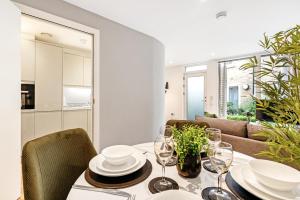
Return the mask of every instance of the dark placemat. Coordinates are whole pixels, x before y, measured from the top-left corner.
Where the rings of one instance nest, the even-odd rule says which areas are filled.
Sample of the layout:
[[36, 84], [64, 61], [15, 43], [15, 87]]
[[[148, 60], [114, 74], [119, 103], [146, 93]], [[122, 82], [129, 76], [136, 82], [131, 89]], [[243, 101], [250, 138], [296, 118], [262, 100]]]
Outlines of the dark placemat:
[[135, 172], [131, 174], [119, 177], [108, 177], [99, 175], [93, 172], [89, 169], [88, 168], [85, 172], [85, 178], [87, 182], [94, 186], [99, 188], [112, 189], [117, 189], [129, 187], [137, 184], [142, 182], [143, 181], [148, 178], [152, 171], [152, 165], [151, 163], [148, 159], [145, 164], [142, 168]]
[[203, 168], [212, 173], [217, 173], [215, 169], [212, 165], [209, 159], [208, 161], [206, 161], [202, 163], [203, 167]]
[[[210, 187], [203, 189], [201, 194], [203, 199], [206, 200], [211, 200], [210, 196], [209, 198], [209, 193], [211, 189], [218, 189], [215, 187]], [[237, 200], [239, 199], [230, 192], [226, 190], [222, 189], [222, 191], [228, 192], [227, 193], [231, 200]]]
[[[177, 165], [177, 156], [172, 156], [168, 163], [167, 162], [166, 166], [173, 166]], [[161, 164], [157, 158], [156, 160], [159, 165], [161, 165]]]
[[[154, 183], [157, 181], [162, 179], [162, 177], [157, 177], [153, 179], [149, 182], [148, 187], [148, 188], [152, 194], [158, 193], [160, 192], [156, 190], [154, 186]], [[179, 190], [179, 186], [177, 182], [170, 178], [166, 177], [165, 178], [166, 180], [172, 183], [173, 189], [171, 190]]]
[[231, 172], [228, 172], [225, 178], [225, 181], [228, 187], [232, 192], [233, 193], [239, 198], [243, 200], [261, 200], [261, 199], [255, 196], [247, 191], [243, 188], [237, 183], [235, 182], [230, 173]]

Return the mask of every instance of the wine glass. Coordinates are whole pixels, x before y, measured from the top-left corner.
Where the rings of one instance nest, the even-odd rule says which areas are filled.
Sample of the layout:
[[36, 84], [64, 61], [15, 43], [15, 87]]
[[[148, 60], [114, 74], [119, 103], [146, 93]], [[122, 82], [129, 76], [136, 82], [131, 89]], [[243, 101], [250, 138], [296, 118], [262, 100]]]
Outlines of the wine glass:
[[172, 156], [174, 151], [174, 144], [172, 136], [169, 136], [164, 134], [160, 134], [156, 139], [154, 143], [154, 151], [156, 156], [158, 160], [162, 166], [162, 179], [159, 180], [154, 183], [154, 187], [158, 192], [163, 191], [173, 189], [173, 187], [172, 183], [165, 179], [165, 167], [167, 163], [168, 163]]
[[228, 200], [235, 199], [233, 195], [228, 191], [222, 189], [222, 174], [226, 173], [231, 165], [233, 160], [233, 149], [231, 144], [224, 142], [220, 142], [219, 145], [215, 146], [210, 146], [208, 151], [208, 155], [212, 165], [216, 170], [218, 174], [218, 187], [212, 187], [208, 193], [209, 198], [212, 200]]
[[209, 141], [208, 141], [210, 146], [218, 146], [221, 142], [221, 131], [220, 129], [212, 128], [208, 128], [205, 130], [208, 137]]
[[[172, 136], [173, 132], [173, 127], [169, 125], [164, 125], [166, 126], [162, 126], [160, 130], [160, 134], [164, 134], [166, 136]], [[177, 155], [175, 149], [172, 156], [166, 164], [166, 166], [173, 166], [177, 164]], [[175, 147], [175, 143], [174, 141], [174, 145]]]
[[[221, 142], [221, 131], [220, 129], [212, 128], [208, 128], [205, 130], [208, 138], [208, 145], [206, 145], [205, 149], [208, 150], [208, 148], [214, 148], [220, 144]], [[203, 163], [203, 164], [205, 168], [206, 169], [211, 172], [216, 173], [216, 171], [212, 165], [210, 161], [207, 161]]]

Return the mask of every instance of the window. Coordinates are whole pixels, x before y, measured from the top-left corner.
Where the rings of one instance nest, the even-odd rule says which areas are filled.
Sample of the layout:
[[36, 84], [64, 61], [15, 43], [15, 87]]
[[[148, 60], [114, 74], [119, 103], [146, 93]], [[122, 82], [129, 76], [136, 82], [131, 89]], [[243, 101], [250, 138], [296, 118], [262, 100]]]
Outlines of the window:
[[236, 120], [240, 120], [247, 121], [249, 116], [252, 116], [251, 120], [254, 121], [255, 119], [255, 103], [252, 99], [252, 95], [254, 94], [254, 78], [252, 69], [246, 70], [241, 70], [240, 67], [245, 63], [249, 62], [249, 58], [227, 61], [220, 62], [219, 65], [220, 71], [219, 69], [220, 83], [219, 98], [220, 116], [225, 117], [228, 119]]
[[230, 86], [229, 89], [229, 99], [228, 103], [229, 102], [232, 104], [232, 108], [237, 110], [239, 106], [239, 90], [238, 86]]
[[207, 65], [198, 65], [196, 66], [190, 66], [186, 67], [186, 72], [192, 72], [199, 71], [203, 71], [207, 70]]

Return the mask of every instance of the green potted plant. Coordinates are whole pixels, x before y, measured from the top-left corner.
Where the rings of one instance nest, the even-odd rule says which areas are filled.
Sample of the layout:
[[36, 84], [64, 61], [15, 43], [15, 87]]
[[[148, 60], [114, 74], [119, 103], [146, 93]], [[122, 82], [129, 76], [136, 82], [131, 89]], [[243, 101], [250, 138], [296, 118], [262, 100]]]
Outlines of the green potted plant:
[[267, 36], [266, 33], [260, 44], [266, 51], [269, 55], [268, 58], [259, 63], [256, 58], [252, 58], [249, 62], [240, 68], [245, 69], [254, 68], [257, 90], [260, 90], [263, 96], [259, 97], [253, 97], [256, 102], [257, 110], [260, 110], [270, 117], [273, 122], [260, 122], [265, 128], [256, 134], [267, 138], [266, 145], [267, 143], [269, 149], [258, 154], [276, 161], [290, 165], [300, 170], [300, 135], [299, 131], [300, 117], [300, 26], [298, 25], [289, 30], [279, 32], [272, 36]]
[[205, 132], [205, 127], [201, 128], [195, 125], [185, 125], [182, 129], [178, 129], [174, 127], [172, 129], [173, 136], [175, 144], [175, 150], [177, 154], [178, 160], [177, 168], [179, 175], [188, 178], [194, 178], [198, 176], [201, 171], [201, 153], [203, 146], [208, 144], [208, 139]]

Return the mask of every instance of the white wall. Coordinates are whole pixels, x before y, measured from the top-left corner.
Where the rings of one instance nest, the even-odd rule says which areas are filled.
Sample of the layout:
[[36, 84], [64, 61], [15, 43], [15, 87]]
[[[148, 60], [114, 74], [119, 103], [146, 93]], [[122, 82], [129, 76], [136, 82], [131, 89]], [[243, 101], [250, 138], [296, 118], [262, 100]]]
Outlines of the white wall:
[[184, 90], [183, 86], [184, 82], [183, 80], [185, 67], [181, 66], [177, 66], [175, 67], [167, 67], [165, 70], [165, 81], [169, 83], [169, 89], [168, 89], [166, 94], [165, 95], [165, 120], [174, 119], [183, 119], [185, 118], [184, 113], [184, 96], [183, 94]]
[[[174, 119], [184, 119], [186, 118], [184, 110], [185, 108], [185, 96], [183, 95], [184, 91], [185, 93], [183, 85], [184, 83], [183, 79], [185, 71], [185, 66], [174, 66], [172, 67], [166, 67], [165, 74], [165, 78], [169, 83], [169, 89], [166, 94], [165, 99], [165, 120]], [[218, 61], [210, 61], [200, 64], [206, 64], [208, 67], [206, 72], [206, 90], [207, 102], [205, 106], [205, 111], [212, 113], [218, 114], [218, 92], [219, 88], [218, 65]]]
[[153, 71], [152, 75], [153, 83], [153, 92], [152, 96], [154, 104], [153, 107], [153, 119], [154, 117], [152, 128], [153, 126], [153, 141], [157, 136], [160, 130], [160, 127], [165, 124], [164, 123], [164, 117], [165, 105], [164, 100], [165, 100], [164, 96], [165, 92], [164, 88], [165, 80], [165, 72], [164, 68], [165, 64], [165, 53], [164, 49], [161, 45], [161, 44], [156, 43], [154, 44], [153, 45]]
[[218, 99], [219, 83], [218, 64], [218, 62], [216, 61], [210, 61], [206, 64], [208, 65], [207, 72], [207, 80], [206, 84], [207, 91], [206, 89], [207, 100], [206, 107], [206, 111], [210, 113], [217, 114], [218, 116]]
[[13, 0], [26, 5], [49, 13], [61, 17], [92, 27], [100, 30], [100, 107], [99, 111], [100, 115], [100, 149], [113, 144], [134, 144], [148, 141], [152, 141], [158, 126], [163, 123], [164, 104], [163, 98], [164, 50], [164, 46], [154, 38], [138, 32], [100, 16], [84, 10], [61, 0]]
[[0, 168], [0, 199], [3, 200], [17, 199], [20, 194], [20, 173], [21, 169], [20, 164], [20, 153], [21, 141], [20, 128], [21, 124], [20, 117], [21, 112], [20, 97], [20, 21], [20, 13], [12, 3], [8, 0], [0, 0], [0, 23], [1, 27], [0, 36], [0, 53], [1, 57], [0, 74], [0, 89], [1, 93], [0, 114], [0, 132], [1, 136], [0, 145], [0, 157], [1, 161]]

